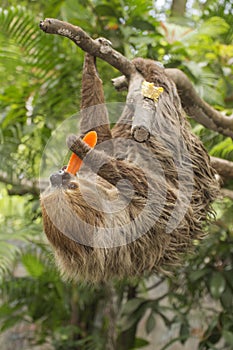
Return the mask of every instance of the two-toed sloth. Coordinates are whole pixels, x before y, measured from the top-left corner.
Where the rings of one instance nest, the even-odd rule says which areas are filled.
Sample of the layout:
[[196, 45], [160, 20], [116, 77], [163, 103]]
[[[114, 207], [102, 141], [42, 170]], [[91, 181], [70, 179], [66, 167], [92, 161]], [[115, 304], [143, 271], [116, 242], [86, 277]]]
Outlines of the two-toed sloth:
[[[65, 278], [95, 282], [106, 280], [115, 277], [121, 278], [146, 274], [179, 262], [181, 253], [186, 252], [192, 245], [192, 240], [203, 237], [203, 224], [206, 220], [211, 209], [211, 204], [219, 191], [214, 170], [210, 167], [209, 157], [198, 138], [193, 135], [186, 120], [175, 85], [166, 75], [164, 69], [153, 61], [139, 58], [132, 61], [145, 80], [164, 89], [157, 103], [152, 132], [149, 139], [141, 144], [137, 142], [130, 136], [134, 109], [127, 105], [115, 126], [110, 129], [107, 111], [104, 102], [102, 82], [97, 73], [94, 57], [86, 54], [83, 72], [82, 87], [82, 116], [80, 124], [80, 136], [70, 135], [67, 139], [68, 148], [83, 160], [83, 166], [76, 177], [63, 170], [51, 175], [50, 186], [41, 196], [44, 230], [54, 249], [56, 261]], [[98, 144], [93, 150], [81, 138], [89, 130], [96, 130], [98, 137]]]

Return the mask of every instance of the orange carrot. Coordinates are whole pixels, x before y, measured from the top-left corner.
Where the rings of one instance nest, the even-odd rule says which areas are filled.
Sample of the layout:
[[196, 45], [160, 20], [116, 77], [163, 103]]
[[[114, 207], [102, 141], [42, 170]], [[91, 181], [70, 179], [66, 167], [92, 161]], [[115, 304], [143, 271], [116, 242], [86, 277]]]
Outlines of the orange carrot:
[[67, 167], [65, 171], [71, 174], [75, 175], [79, 169], [82, 163], [82, 161], [76, 154], [72, 153], [68, 163]]
[[[75, 154], [73, 152], [69, 160], [68, 165], [66, 169], [66, 172], [68, 172], [74, 175], [77, 173], [81, 166], [82, 162], [82, 160]], [[97, 142], [97, 133], [94, 131], [90, 131], [84, 136], [83, 141], [87, 144], [92, 148], [94, 148]]]

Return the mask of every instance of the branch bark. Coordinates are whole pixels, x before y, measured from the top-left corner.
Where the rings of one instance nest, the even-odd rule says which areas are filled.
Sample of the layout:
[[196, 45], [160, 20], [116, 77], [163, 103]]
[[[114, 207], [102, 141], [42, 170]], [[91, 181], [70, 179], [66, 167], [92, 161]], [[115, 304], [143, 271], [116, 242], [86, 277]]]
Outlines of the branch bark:
[[111, 81], [113, 85], [117, 91], [123, 91], [128, 90], [128, 79], [124, 76], [118, 76], [120, 77], [113, 78]]
[[227, 160], [214, 157], [211, 157], [210, 160], [211, 160], [211, 164], [213, 167], [223, 179], [224, 180], [226, 180], [233, 179], [233, 162]]
[[[134, 344], [135, 337], [137, 329], [137, 326], [138, 322], [135, 322], [130, 328], [120, 333], [117, 340], [117, 349], [126, 350], [133, 348]], [[137, 286], [129, 286], [128, 289], [127, 297], [127, 301], [129, 301], [137, 297]]]
[[171, 16], [175, 16], [182, 17], [185, 15], [186, 7], [187, 0], [174, 0], [172, 1], [171, 12]]
[[127, 97], [127, 102], [128, 106], [133, 109], [134, 113], [133, 121], [132, 122], [131, 133], [134, 139], [138, 142], [144, 142], [149, 139], [152, 132], [152, 127], [154, 116], [156, 110], [156, 106], [153, 100], [148, 98], [144, 97], [142, 93], [142, 84], [144, 80], [143, 76], [138, 72], [134, 73], [136, 74], [131, 74], [129, 81], [129, 89]]
[[18, 181], [20, 180], [10, 178], [6, 173], [1, 172], [0, 175], [0, 182], [11, 186], [12, 187], [7, 189], [9, 195], [16, 195], [23, 196], [21, 195], [32, 194], [33, 196], [37, 196], [41, 193], [39, 192], [42, 191], [48, 186], [48, 181], [45, 181], [45, 182], [36, 180], [32, 181], [28, 180]]
[[233, 200], [233, 191], [228, 189], [223, 188], [222, 190], [221, 188], [221, 193], [223, 197], [227, 197], [232, 200]]
[[94, 40], [84, 31], [79, 27], [66, 22], [51, 18], [48, 18], [40, 22], [40, 27], [45, 33], [61, 35], [66, 37], [70, 39], [78, 46], [83, 50], [94, 56], [98, 57], [104, 60], [117, 69], [128, 78], [136, 70], [133, 64], [125, 57], [120, 53], [111, 48], [107, 39], [99, 40]]
[[115, 350], [116, 348], [117, 332], [117, 318], [118, 314], [116, 309], [115, 306], [115, 292], [112, 283], [107, 283], [105, 286], [105, 290], [106, 296], [105, 300], [102, 301], [104, 302], [103, 309], [103, 317], [108, 320], [108, 325], [106, 331], [105, 329], [106, 335], [106, 344], [105, 349], [108, 350]]

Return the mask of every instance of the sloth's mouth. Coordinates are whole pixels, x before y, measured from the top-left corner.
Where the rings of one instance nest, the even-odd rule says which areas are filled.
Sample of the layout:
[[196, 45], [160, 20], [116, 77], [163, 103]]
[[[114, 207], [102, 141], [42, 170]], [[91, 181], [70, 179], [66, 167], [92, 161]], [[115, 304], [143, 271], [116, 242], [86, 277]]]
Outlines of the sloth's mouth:
[[50, 177], [50, 182], [52, 187], [64, 187], [68, 186], [68, 185], [73, 177], [71, 174], [62, 169], [58, 171], [53, 173]]

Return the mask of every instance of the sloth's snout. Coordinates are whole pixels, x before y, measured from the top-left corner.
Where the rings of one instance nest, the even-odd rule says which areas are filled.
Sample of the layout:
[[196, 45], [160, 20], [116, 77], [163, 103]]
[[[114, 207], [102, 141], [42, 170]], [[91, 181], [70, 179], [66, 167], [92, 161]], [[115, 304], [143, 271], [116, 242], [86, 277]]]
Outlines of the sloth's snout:
[[50, 182], [52, 186], [57, 187], [61, 187], [67, 185], [71, 179], [71, 175], [67, 172], [63, 170], [59, 170], [59, 171], [53, 173], [50, 177]]

